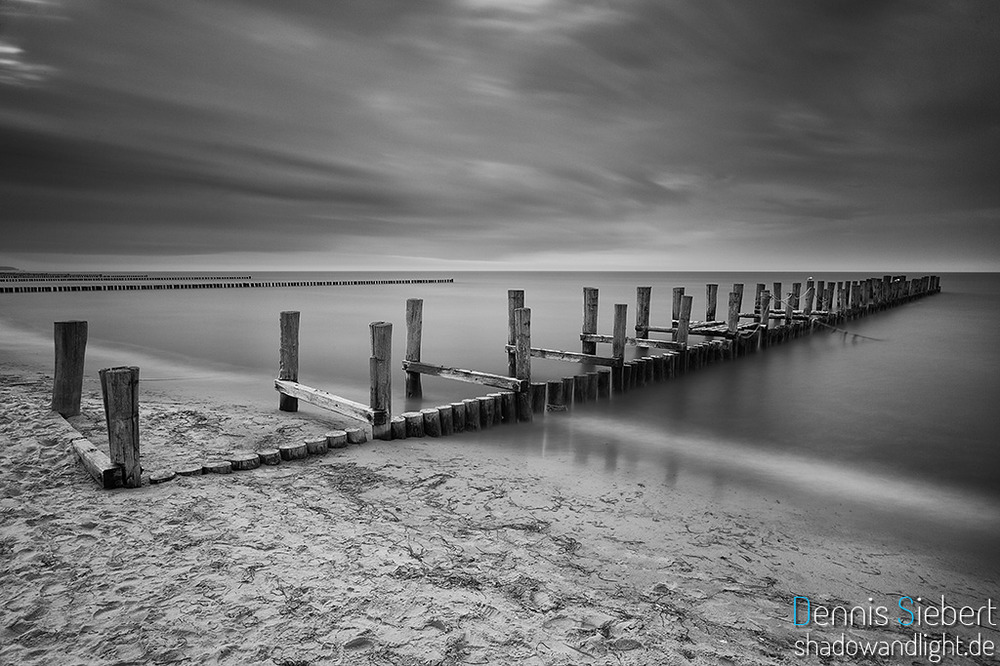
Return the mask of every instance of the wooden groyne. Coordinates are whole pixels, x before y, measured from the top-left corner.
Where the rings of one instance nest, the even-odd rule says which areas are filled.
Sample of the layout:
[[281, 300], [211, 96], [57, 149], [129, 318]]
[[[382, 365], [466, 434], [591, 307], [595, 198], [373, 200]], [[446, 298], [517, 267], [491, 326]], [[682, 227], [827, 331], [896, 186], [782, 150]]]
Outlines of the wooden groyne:
[[[251, 279], [248, 277], [212, 278], [232, 281], [226, 282], [209, 282], [205, 281], [122, 284], [110, 284], [98, 283], [79, 285], [4, 286], [0, 286], [0, 293], [43, 293], [68, 292], [142, 291], [177, 290], [186, 289], [278, 288], [295, 287], [324, 287], [445, 283], [453, 283], [455, 278], [429, 279], [340, 280], [282, 281], [236, 281]], [[155, 278], [141, 278], [145, 280], [203, 280], [207, 278], [178, 278], [159, 277]]]
[[[281, 408], [295, 411], [288, 398], [301, 399], [370, 427], [375, 438], [436, 437], [508, 423], [526, 422], [542, 411], [565, 411], [587, 402], [612, 398], [652, 383], [668, 380], [712, 363], [738, 358], [817, 330], [836, 331], [853, 336], [836, 324], [902, 304], [940, 291], [940, 277], [932, 275], [910, 280], [903, 275], [886, 275], [858, 281], [818, 281], [794, 282], [786, 293], [777, 282], [770, 291], [765, 283], [756, 283], [753, 308], [744, 310], [745, 285], [737, 282], [728, 293], [726, 319], [717, 318], [719, 284], [706, 284], [706, 311], [704, 320], [692, 320], [693, 298], [681, 287], [673, 288], [671, 318], [652, 324], [651, 301], [652, 286], [638, 286], [634, 335], [627, 335], [627, 304], [615, 304], [611, 335], [598, 333], [599, 292], [594, 288], [584, 287], [580, 352], [531, 346], [531, 313], [522, 290], [508, 291], [508, 375], [503, 375], [443, 365], [421, 359], [422, 299], [409, 299], [406, 304], [407, 345], [403, 366], [407, 398], [421, 397], [421, 375], [429, 375], [496, 388], [500, 391], [450, 404], [392, 415], [390, 403], [389, 351], [391, 347], [391, 323], [372, 323], [371, 396], [369, 406], [297, 383], [297, 329], [282, 323], [282, 367], [274, 386], [281, 395]], [[539, 358], [583, 365], [583, 372], [544, 382], [531, 382], [531, 358]], [[598, 345], [610, 345], [610, 354], [598, 354]], [[635, 348], [633, 360], [625, 360], [628, 347]], [[282, 321], [293, 315], [297, 323], [298, 313], [282, 313]], [[284, 360], [296, 358], [294, 370]]]
[[[379, 321], [370, 323], [370, 388], [367, 404], [300, 383], [298, 361], [299, 312], [282, 312], [279, 319], [280, 339], [279, 371], [274, 383], [281, 411], [296, 411], [301, 400], [338, 414], [356, 426], [268, 449], [236, 452], [228, 460], [214, 460], [148, 477], [155, 484], [179, 474], [227, 473], [326, 453], [328, 449], [366, 441], [369, 437], [386, 440], [414, 437], [438, 437], [532, 420], [541, 412], [564, 412], [593, 401], [618, 398], [638, 388], [678, 377], [712, 363], [735, 359], [820, 329], [855, 336], [838, 324], [940, 292], [940, 277], [932, 275], [910, 280], [901, 274], [855, 281], [818, 281], [794, 282], [786, 293], [780, 283], [756, 283], [753, 306], [744, 309], [745, 284], [736, 283], [728, 294], [726, 319], [717, 318], [719, 284], [707, 284], [705, 319], [692, 320], [693, 299], [682, 286], [673, 288], [670, 318], [654, 324], [650, 286], [637, 286], [634, 335], [627, 335], [628, 304], [614, 304], [611, 335], [599, 333], [599, 290], [584, 287], [580, 352], [531, 346], [531, 313], [522, 290], [508, 290], [507, 376], [429, 362], [421, 358], [423, 300], [408, 299], [405, 312], [407, 341], [402, 367], [408, 399], [422, 396], [421, 375], [428, 375], [500, 389], [482, 396], [393, 415], [391, 403], [392, 323]], [[119, 367], [100, 370], [111, 457], [82, 437], [73, 441], [73, 449], [88, 472], [105, 488], [142, 485], [138, 420], [139, 367]], [[66, 417], [79, 414], [88, 323], [75, 321], [55, 323], [56, 368], [51, 409]], [[577, 364], [583, 371], [545, 382], [532, 382], [531, 358], [539, 358]], [[599, 345], [610, 345], [610, 354], [599, 354]], [[379, 284], [383, 281], [359, 281], [351, 284]], [[634, 349], [632, 360], [626, 360], [629, 347]], [[412, 280], [408, 284], [443, 280]]]

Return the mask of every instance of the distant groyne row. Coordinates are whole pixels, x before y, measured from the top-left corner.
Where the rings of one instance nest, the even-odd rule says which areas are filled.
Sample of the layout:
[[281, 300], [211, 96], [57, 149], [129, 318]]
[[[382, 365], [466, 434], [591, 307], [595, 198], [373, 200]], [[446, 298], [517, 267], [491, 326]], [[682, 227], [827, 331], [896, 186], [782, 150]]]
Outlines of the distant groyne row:
[[100, 284], [72, 285], [18, 286], [0, 287], [0, 293], [30, 293], [75, 292], [128, 291], [195, 289], [271, 288], [306, 287], [358, 286], [377, 285], [445, 283], [453, 283], [455, 278], [442, 278], [440, 279], [395, 279], [373, 280], [324, 280], [302, 281], [276, 281], [208, 282], [188, 282], [145, 284]]
[[91, 274], [59, 273], [55, 274], [45, 273], [33, 273], [29, 274], [17, 273], [0, 273], [0, 282], [71, 282], [86, 281], [95, 282], [118, 281], [210, 281], [253, 280], [252, 276], [229, 276], [225, 275], [211, 276], [150, 276], [146, 274]]

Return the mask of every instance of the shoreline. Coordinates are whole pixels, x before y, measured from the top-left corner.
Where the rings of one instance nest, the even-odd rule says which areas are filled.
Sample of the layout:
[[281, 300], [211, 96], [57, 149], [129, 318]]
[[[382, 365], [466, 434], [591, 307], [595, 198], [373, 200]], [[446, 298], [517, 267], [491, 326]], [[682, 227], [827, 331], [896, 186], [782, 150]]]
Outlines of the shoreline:
[[[710, 504], [705, 494], [683, 486], [647, 493], [652, 478], [644, 469], [611, 477], [579, 466], [568, 477], [558, 465], [455, 439], [370, 442], [313, 458], [226, 476], [191, 477], [134, 490], [101, 491], [67, 451], [67, 428], [46, 411], [50, 380], [36, 364], [2, 360], [4, 498], [0, 502], [4, 645], [0, 658], [19, 663], [76, 663], [96, 658], [109, 662], [324, 663], [341, 659], [343, 663], [646, 663], [666, 657], [680, 663], [820, 663], [818, 656], [796, 657], [795, 643], [806, 631], [791, 624], [791, 601], [799, 595], [830, 606], [886, 603], [904, 593], [976, 606], [998, 596], [997, 580], [958, 572], [939, 557], [856, 535], [831, 539], [800, 509], [772, 501]], [[142, 391], [143, 442], [151, 460], [254, 443], [254, 438], [292, 441], [333, 427], [330, 420], [214, 400], [191, 401], [165, 384]], [[80, 428], [99, 431], [102, 417], [99, 394], [87, 385]], [[908, 639], [914, 632], [882, 627], [849, 630], [852, 635], [871, 640]], [[840, 636], [839, 628], [812, 629], [812, 638]], [[963, 657], [946, 663], [978, 663]]]

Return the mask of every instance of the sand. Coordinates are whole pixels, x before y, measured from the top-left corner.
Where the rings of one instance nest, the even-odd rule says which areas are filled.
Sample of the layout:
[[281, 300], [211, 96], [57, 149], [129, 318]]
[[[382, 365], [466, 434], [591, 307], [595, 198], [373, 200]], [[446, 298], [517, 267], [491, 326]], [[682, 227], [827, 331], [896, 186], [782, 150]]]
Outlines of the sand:
[[[807, 594], [816, 605], [895, 604], [900, 595], [947, 596], [949, 603], [979, 607], [997, 596], [997, 580], [954, 570], [948, 562], [873, 539], [835, 538], [812, 529], [807, 514], [765, 498], [739, 506], [715, 506], [707, 497], [683, 489], [648, 491], [656, 480], [639, 474], [610, 476], [577, 468], [569, 475], [558, 460], [533, 462], [497, 447], [476, 446], [474, 436], [365, 443], [302, 460], [233, 474], [183, 478], [139, 489], [101, 490], [69, 452], [69, 442], [81, 432], [104, 447], [101, 399], [94, 379], [87, 379], [82, 415], [67, 421], [48, 411], [52, 379], [39, 367], [6, 362], [0, 381], [0, 663], [21, 664], [541, 664], [680, 664], [929, 663], [924, 657], [797, 657], [795, 645], [807, 631], [791, 624], [792, 597]], [[143, 464], [150, 472], [244, 448], [254, 449], [325, 433], [339, 422], [315, 413], [292, 414], [214, 400], [193, 401], [164, 385], [143, 385], [141, 397]], [[870, 640], [910, 640], [912, 627], [847, 628], [848, 637]], [[949, 629], [968, 638], [980, 633], [1000, 643], [995, 625]], [[812, 638], [840, 638], [844, 628], [812, 628]], [[948, 657], [946, 664], [997, 663], [991, 658]]]

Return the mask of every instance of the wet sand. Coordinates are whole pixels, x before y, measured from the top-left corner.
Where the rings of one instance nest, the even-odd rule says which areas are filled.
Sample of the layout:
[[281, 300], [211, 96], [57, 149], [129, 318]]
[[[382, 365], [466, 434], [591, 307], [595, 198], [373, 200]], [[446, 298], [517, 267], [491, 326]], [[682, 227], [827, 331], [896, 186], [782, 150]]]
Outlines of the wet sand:
[[[652, 475], [609, 476], [577, 467], [570, 476], [557, 461], [536, 461], [492, 447], [474, 446], [461, 437], [368, 443], [281, 465], [225, 475], [182, 478], [133, 490], [101, 491], [68, 450], [78, 431], [105, 448], [99, 387], [88, 377], [82, 415], [67, 422], [47, 410], [52, 380], [40, 366], [5, 359], [0, 384], [0, 662], [27, 664], [450, 664], [754, 664], [829, 663], [816, 656], [797, 657], [796, 645], [807, 629], [792, 625], [792, 597], [807, 594], [815, 605], [885, 604], [893, 609], [900, 594], [978, 607], [999, 596], [996, 576], [957, 570], [940, 557], [907, 551], [901, 544], [821, 532], [798, 510], [766, 498], [721, 506], [691, 489], [649, 492]], [[257, 449], [324, 433], [339, 424], [313, 411], [294, 415], [223, 400], [194, 400], [167, 383], [142, 385], [140, 418], [145, 469], [152, 471], [238, 449]], [[848, 636], [861, 640], [910, 640], [914, 631], [893, 623], [888, 626], [847, 628]], [[849, 663], [929, 663], [923, 657], [864, 658], [833, 657]], [[948, 630], [969, 637], [978, 633], [1000, 642], [995, 625]], [[812, 638], [838, 639], [845, 629], [809, 627]], [[989, 658], [947, 657], [946, 664], [996, 664]], [[504, 426], [513, 440], [523, 426]]]

